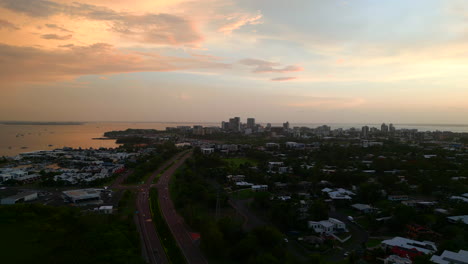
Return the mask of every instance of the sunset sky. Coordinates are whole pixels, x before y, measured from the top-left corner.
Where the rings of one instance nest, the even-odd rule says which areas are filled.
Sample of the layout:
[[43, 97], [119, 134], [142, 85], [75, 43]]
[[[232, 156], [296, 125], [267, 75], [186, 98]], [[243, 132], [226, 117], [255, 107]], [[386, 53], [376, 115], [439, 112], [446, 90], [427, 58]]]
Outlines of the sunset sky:
[[468, 0], [192, 0], [0, 0], [0, 120], [57, 121], [222, 121], [232, 116], [251, 117], [266, 122], [345, 122], [442, 123], [468, 124]]

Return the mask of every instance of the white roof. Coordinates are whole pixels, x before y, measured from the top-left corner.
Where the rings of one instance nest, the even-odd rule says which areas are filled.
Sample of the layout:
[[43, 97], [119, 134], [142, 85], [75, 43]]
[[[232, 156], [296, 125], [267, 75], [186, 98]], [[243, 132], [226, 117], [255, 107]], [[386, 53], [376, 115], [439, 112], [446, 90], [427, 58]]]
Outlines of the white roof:
[[366, 204], [352, 204], [354, 205], [350, 205], [354, 208], [358, 210], [363, 210], [372, 209], [372, 207]]
[[429, 254], [433, 253], [438, 250], [436, 246], [435, 246], [434, 242], [426, 241], [421, 242], [419, 241], [409, 239], [401, 237], [394, 237], [394, 238], [387, 240], [382, 241], [381, 243], [388, 246], [395, 246], [407, 249], [415, 249], [425, 254]]
[[450, 199], [455, 200], [460, 200], [464, 202], [468, 202], [468, 198], [467, 198], [460, 196], [451, 196]]
[[435, 263], [442, 264], [459, 263], [468, 264], [468, 251], [462, 250], [461, 249], [458, 253], [446, 250], [439, 256], [435, 255], [431, 257], [430, 261], [431, 261]]
[[335, 226], [334, 225], [333, 223], [327, 220], [323, 220], [325, 221], [320, 221], [319, 224], [320, 224], [324, 227], [326, 228], [331, 227]]
[[455, 216], [447, 217], [447, 218], [456, 222], [461, 221], [466, 224], [468, 224], [468, 215], [463, 215], [461, 216]]
[[343, 222], [337, 219], [333, 218], [329, 218], [329, 220], [328, 221], [335, 224], [345, 224]]

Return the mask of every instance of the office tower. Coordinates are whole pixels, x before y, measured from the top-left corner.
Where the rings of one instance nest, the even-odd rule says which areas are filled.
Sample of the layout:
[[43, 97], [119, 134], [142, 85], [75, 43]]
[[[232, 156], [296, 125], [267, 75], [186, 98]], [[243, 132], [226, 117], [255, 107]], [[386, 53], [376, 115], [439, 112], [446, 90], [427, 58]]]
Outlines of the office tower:
[[233, 117], [235, 118], [230, 118], [229, 121], [229, 129], [234, 132], [240, 132], [240, 117]]
[[361, 132], [361, 137], [363, 138], [367, 138], [369, 133], [369, 127], [367, 126], [363, 126]]
[[389, 125], [389, 129], [390, 133], [394, 133], [396, 129], [395, 128], [393, 124], [391, 122]]
[[255, 127], [255, 118], [247, 118], [247, 128], [249, 128], [253, 130]]
[[381, 132], [384, 133], [388, 133], [389, 128], [388, 127], [384, 122], [381, 126]]

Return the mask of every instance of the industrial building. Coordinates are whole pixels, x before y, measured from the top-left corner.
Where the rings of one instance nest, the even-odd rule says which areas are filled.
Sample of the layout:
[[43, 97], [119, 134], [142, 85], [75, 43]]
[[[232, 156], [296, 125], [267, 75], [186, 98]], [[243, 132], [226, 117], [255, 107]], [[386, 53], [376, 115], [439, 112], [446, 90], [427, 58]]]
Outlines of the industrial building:
[[63, 191], [65, 198], [71, 202], [76, 204], [81, 203], [93, 201], [99, 201], [101, 200], [100, 191], [99, 189], [78, 189], [80, 190], [75, 190]]
[[34, 200], [38, 198], [38, 196], [37, 192], [23, 192], [10, 197], [4, 198], [1, 200], [1, 204], [5, 205], [9, 205]]

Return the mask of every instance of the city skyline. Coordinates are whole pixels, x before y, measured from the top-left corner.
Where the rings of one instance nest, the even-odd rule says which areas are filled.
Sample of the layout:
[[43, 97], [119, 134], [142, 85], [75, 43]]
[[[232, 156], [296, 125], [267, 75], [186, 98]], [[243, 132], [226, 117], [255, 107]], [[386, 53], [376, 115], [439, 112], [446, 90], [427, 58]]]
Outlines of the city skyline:
[[261, 122], [281, 123], [287, 120], [292, 123], [380, 123], [409, 124], [466, 124], [468, 93], [467, 89], [468, 53], [468, 2], [456, 0], [430, 0], [379, 2], [367, 0], [351, 1], [315, 1], [299, 0], [292, 3], [276, 0], [243, 1], [221, 0], [190, 1], [186, 0], [167, 1], [45, 0], [0, 0], [0, 59], [3, 63], [0, 67], [0, 120], [41, 121], [202, 122], [218, 122], [228, 116], [253, 116]]

